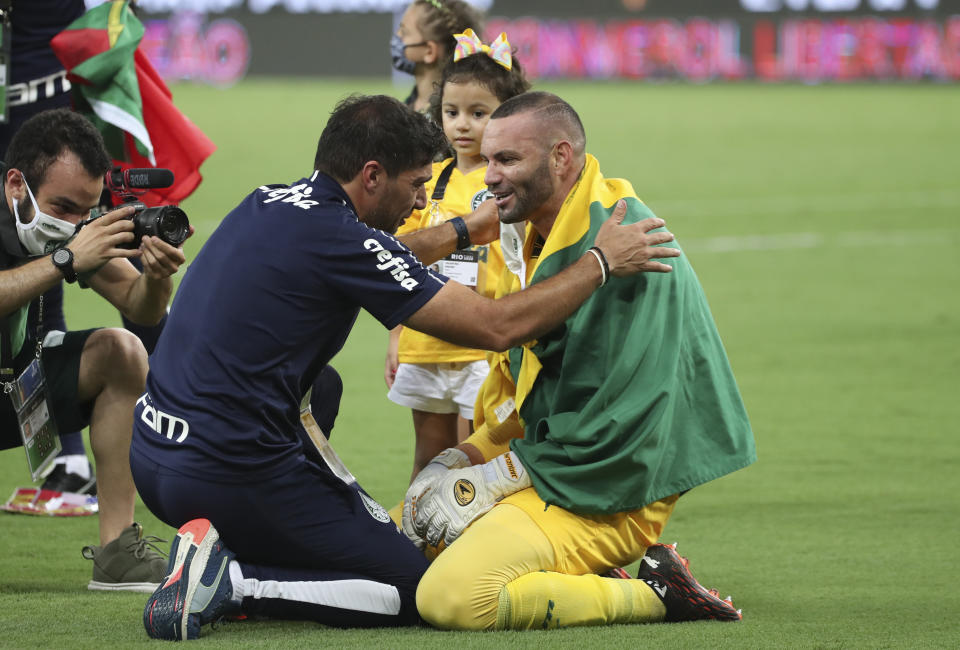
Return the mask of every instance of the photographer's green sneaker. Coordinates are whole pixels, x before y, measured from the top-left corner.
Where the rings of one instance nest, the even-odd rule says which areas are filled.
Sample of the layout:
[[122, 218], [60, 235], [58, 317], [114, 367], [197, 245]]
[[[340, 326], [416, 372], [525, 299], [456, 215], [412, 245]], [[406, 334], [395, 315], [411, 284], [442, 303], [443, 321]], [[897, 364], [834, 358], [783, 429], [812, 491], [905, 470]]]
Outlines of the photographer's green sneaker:
[[134, 523], [121, 533], [119, 537], [104, 546], [87, 546], [82, 549], [82, 557], [94, 561], [93, 578], [88, 585], [89, 590], [119, 590], [152, 593], [167, 573], [167, 561], [155, 544], [167, 542], [154, 536], [144, 537], [142, 526]]

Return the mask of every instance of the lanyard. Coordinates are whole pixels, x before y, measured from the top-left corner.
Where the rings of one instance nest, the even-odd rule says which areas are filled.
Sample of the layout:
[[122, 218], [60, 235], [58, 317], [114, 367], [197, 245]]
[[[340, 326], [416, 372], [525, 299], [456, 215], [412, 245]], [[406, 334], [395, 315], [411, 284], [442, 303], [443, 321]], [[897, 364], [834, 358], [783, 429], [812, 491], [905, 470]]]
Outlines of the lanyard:
[[441, 172], [439, 176], [433, 192], [430, 198], [430, 204], [428, 213], [429, 218], [426, 224], [432, 226], [439, 225], [441, 219], [439, 204], [443, 199], [448, 182], [456, 165], [456, 159], [453, 159]]
[[[15, 374], [15, 357], [12, 350], [12, 340], [9, 317], [5, 317], [0, 320], [0, 374], [5, 378], [12, 378]], [[41, 294], [38, 300], [38, 314], [36, 330], [36, 345], [35, 356], [38, 360], [42, 354], [43, 300], [43, 295]]]
[[7, 98], [7, 89], [11, 82], [10, 76], [11, 70], [11, 39], [12, 33], [10, 13], [12, 0], [0, 0], [0, 125], [8, 125], [9, 119], [9, 112]]
[[36, 346], [35, 355], [37, 359], [40, 359], [42, 350], [43, 336], [43, 294], [40, 294], [38, 301], [38, 312], [36, 328]]
[[456, 159], [453, 159], [442, 171], [438, 179], [431, 197], [432, 201], [438, 202], [442, 200], [444, 196], [446, 187], [452, 174], [453, 169], [456, 167]]

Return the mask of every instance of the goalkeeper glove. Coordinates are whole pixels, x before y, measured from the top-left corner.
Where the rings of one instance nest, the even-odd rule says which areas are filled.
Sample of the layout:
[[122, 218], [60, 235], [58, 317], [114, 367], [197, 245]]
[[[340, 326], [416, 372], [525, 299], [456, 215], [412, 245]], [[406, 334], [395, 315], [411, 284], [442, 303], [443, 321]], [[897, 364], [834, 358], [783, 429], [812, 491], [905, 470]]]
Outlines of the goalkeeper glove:
[[516, 454], [510, 451], [484, 464], [449, 470], [436, 481], [433, 487], [422, 493], [412, 507], [414, 531], [430, 545], [438, 545], [441, 540], [448, 545], [458, 538], [474, 520], [489, 510], [497, 502], [507, 496], [532, 485], [528, 474]]
[[404, 499], [402, 514], [401, 527], [405, 535], [420, 549], [424, 549], [424, 539], [414, 531], [413, 514], [420, 498], [423, 493], [430, 490], [434, 483], [450, 469], [469, 467], [470, 461], [467, 455], [462, 451], [456, 448], [448, 448], [432, 459], [417, 475], [409, 487]]

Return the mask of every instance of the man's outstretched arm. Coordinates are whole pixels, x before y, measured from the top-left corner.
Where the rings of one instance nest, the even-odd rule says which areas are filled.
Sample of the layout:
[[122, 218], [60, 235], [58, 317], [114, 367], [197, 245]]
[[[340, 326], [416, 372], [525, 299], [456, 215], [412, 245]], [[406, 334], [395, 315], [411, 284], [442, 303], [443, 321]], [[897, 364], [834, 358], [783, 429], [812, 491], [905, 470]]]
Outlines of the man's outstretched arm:
[[[439, 338], [465, 347], [502, 351], [536, 338], [562, 323], [600, 286], [604, 276], [600, 261], [594, 254], [588, 252], [562, 272], [521, 292], [494, 300], [482, 297], [474, 291], [455, 282], [449, 282], [430, 300], [406, 321], [405, 325]], [[642, 272], [669, 272], [673, 268], [655, 259], [680, 256], [680, 250], [658, 246], [675, 238], [668, 232], [648, 232], [664, 225], [664, 221], [655, 217], [625, 226], [621, 224], [626, 212], [626, 203], [621, 201], [610, 218], [601, 226], [594, 243], [608, 263], [610, 275], [624, 276]]]

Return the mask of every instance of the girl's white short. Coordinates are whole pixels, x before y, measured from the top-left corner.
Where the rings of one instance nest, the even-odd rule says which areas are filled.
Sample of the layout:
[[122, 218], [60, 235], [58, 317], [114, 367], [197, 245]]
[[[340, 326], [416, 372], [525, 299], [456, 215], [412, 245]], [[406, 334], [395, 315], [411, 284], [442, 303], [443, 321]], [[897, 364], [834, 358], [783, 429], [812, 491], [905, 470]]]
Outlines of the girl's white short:
[[458, 413], [467, 420], [473, 420], [475, 401], [480, 388], [488, 373], [489, 367], [486, 359], [481, 361], [416, 364], [399, 363], [393, 386], [388, 393], [388, 398], [395, 403], [417, 410], [433, 413]]

